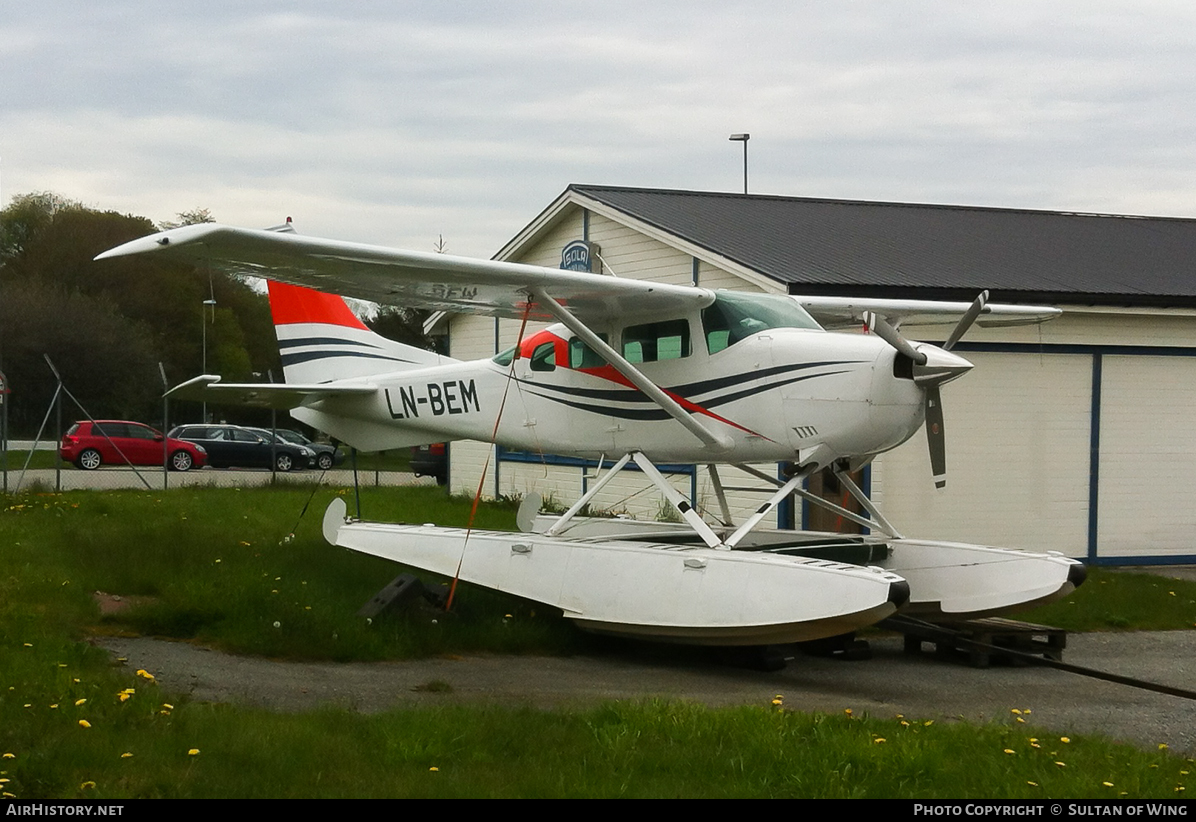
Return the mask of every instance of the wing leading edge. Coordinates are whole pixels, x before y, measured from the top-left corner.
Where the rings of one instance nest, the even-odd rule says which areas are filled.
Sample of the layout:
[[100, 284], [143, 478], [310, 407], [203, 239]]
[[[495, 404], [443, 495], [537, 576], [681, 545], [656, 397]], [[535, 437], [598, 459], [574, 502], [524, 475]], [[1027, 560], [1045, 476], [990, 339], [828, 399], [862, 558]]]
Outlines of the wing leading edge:
[[[883, 318], [892, 326], [953, 324], [968, 311], [970, 303], [962, 302], [818, 296], [794, 296], [796, 300], [825, 328], [832, 330], [837, 328], [858, 327], [866, 313], [873, 313]], [[1018, 325], [1040, 323], [1053, 319], [1063, 313], [1060, 309], [1047, 306], [988, 303], [981, 312], [976, 322], [983, 327]]]
[[[681, 313], [702, 308], [713, 302], [713, 292], [706, 289], [597, 275], [530, 265], [419, 252], [215, 224], [185, 226], [134, 240], [98, 255], [97, 260], [137, 254], [154, 254], [210, 266], [234, 274], [256, 276], [373, 302], [522, 319], [534, 288], [550, 295], [582, 320]], [[553, 316], [534, 303], [529, 318], [550, 321]]]

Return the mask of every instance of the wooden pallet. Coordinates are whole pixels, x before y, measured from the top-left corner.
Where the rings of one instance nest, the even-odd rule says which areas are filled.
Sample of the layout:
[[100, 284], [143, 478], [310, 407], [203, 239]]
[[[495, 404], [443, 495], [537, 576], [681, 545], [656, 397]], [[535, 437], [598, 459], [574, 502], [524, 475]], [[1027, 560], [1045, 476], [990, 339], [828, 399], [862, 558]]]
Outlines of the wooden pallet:
[[937, 654], [965, 653], [973, 667], [986, 668], [996, 659], [1014, 665], [1030, 664], [1018, 656], [987, 648], [976, 648], [973, 643], [1034, 655], [1061, 662], [1066, 644], [1066, 630], [1001, 618], [987, 618], [957, 623], [927, 624], [903, 623], [891, 626], [904, 633], [904, 648], [906, 653], [921, 654], [923, 643], [932, 643]]

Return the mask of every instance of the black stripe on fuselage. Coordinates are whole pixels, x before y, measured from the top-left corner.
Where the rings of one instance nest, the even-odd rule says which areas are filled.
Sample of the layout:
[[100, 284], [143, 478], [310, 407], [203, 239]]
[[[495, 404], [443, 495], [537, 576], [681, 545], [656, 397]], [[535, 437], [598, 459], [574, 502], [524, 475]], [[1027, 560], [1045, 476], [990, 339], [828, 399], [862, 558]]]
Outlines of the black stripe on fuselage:
[[348, 358], [382, 360], [399, 363], [414, 364], [414, 361], [387, 355], [362, 352], [339, 352], [324, 350], [306, 352], [286, 353], [280, 352], [280, 359], [284, 366], [293, 365], [326, 358]]
[[[665, 391], [696, 403], [701, 395], [721, 388], [742, 385], [748, 382], [776, 375], [826, 366], [859, 364], [863, 361], [827, 361], [792, 365], [776, 366], [743, 374], [738, 374], [670, 387], [662, 387]], [[522, 379], [520, 384], [534, 388], [548, 390], [574, 397], [579, 397], [600, 401], [612, 401], [638, 403], [652, 403], [651, 399], [632, 386], [609, 389], [593, 389], [559, 386]], [[843, 373], [847, 369], [822, 374], [806, 375], [799, 379]], [[715, 398], [699, 403], [706, 405], [720, 404], [726, 400]], [[742, 392], [734, 397], [744, 396]]]
[[314, 345], [348, 345], [366, 347], [381, 350], [381, 346], [368, 342], [342, 338], [320, 337], [304, 337], [302, 338], [280, 339], [279, 344], [280, 349], [294, 347]]
[[[614, 407], [607, 405], [595, 405], [581, 401], [546, 395], [533, 390], [534, 395], [553, 402], [593, 413], [622, 419], [646, 421], [656, 421], [671, 418], [668, 412], [658, 406], [647, 409], [630, 409]], [[709, 410], [731, 402], [790, 384], [825, 376], [847, 373], [847, 369], [826, 373], [801, 375], [746, 389], [715, 398], [700, 405], [705, 410]]]

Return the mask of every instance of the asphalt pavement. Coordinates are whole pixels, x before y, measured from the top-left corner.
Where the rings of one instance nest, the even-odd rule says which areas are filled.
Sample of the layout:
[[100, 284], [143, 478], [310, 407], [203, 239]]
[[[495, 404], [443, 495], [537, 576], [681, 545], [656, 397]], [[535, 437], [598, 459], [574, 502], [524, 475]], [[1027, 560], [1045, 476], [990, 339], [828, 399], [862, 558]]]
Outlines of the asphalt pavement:
[[[1152, 749], [1165, 742], [1173, 752], [1196, 756], [1196, 702], [1038, 666], [975, 668], [931, 654], [905, 655], [899, 636], [871, 639], [872, 659], [860, 661], [798, 656], [781, 671], [765, 673], [728, 664], [709, 651], [627, 643], [612, 652], [592, 656], [550, 657], [484, 655], [384, 663], [293, 663], [233, 656], [188, 644], [143, 638], [108, 638], [96, 641], [131, 668], [151, 671], [164, 688], [204, 701], [246, 704], [293, 712], [331, 703], [367, 713], [412, 705], [485, 702], [546, 708], [592, 705], [606, 700], [660, 698], [692, 701], [715, 706], [750, 704], [765, 706], [780, 694], [787, 709], [864, 714], [885, 718], [901, 715], [922, 720], [1014, 723], [1019, 714], [1044, 735], [1098, 734]], [[1188, 689], [1196, 688], [1196, 631], [1078, 634], [1070, 636], [1064, 662]]]

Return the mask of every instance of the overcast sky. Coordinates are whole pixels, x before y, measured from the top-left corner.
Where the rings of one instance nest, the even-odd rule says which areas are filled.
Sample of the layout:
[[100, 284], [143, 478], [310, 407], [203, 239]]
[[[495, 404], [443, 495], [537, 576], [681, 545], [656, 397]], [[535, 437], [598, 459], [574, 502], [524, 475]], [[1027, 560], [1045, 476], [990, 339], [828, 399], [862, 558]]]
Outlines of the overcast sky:
[[749, 131], [750, 189], [756, 193], [1127, 213], [1196, 216], [1196, 9], [1192, 2], [764, 2], [530, 2], [93, 2], [5, 3], [0, 18], [0, 198], [46, 189], [93, 206], [168, 220], [181, 211], [205, 206], [222, 222], [261, 228], [292, 216], [303, 233], [428, 250], [442, 233], [451, 253], [489, 257], [572, 183], [741, 191], [742, 150], [728, 135]]

